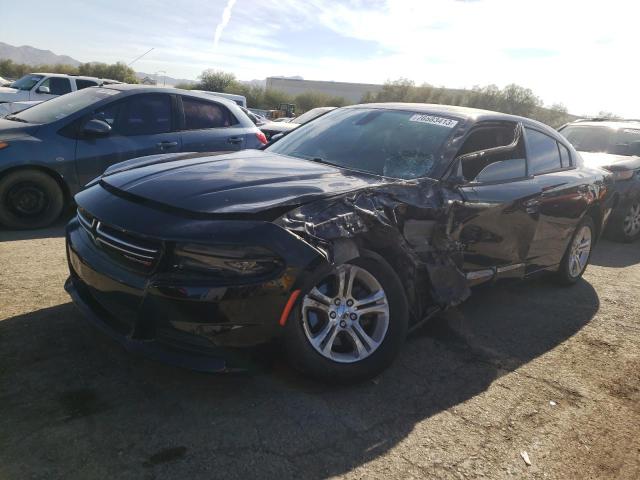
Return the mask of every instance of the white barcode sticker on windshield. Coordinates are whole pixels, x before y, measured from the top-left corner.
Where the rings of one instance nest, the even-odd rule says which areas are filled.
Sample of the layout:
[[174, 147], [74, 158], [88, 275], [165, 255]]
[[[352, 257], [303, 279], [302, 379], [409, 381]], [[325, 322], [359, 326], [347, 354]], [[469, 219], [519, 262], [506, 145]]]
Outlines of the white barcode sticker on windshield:
[[410, 117], [409, 121], [417, 122], [433, 124], [442, 126], [448, 128], [453, 128], [457, 125], [458, 121], [447, 118], [429, 115], [423, 114], [415, 114]]

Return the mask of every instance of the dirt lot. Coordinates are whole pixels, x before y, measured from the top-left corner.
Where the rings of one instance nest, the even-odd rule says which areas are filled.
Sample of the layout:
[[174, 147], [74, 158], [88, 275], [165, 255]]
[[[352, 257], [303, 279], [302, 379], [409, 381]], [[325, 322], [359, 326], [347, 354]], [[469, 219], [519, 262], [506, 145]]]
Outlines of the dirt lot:
[[[411, 337], [397, 363], [376, 381], [350, 388], [331, 388], [302, 379], [275, 356], [252, 375], [206, 375], [183, 371], [129, 355], [93, 329], [75, 310], [61, 286], [67, 276], [61, 227], [34, 233], [0, 232], [0, 479], [36, 479], [329, 478], [640, 478], [640, 245], [600, 244], [584, 281], [569, 289], [558, 288], [543, 280], [478, 289], [466, 304], [445, 314]], [[519, 452], [526, 451], [533, 465], [527, 467]]]

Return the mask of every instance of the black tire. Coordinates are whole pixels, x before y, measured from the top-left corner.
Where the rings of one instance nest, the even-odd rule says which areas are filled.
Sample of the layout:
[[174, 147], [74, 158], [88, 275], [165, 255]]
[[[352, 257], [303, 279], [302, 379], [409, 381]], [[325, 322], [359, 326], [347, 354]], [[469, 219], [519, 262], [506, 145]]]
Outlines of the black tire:
[[60, 215], [64, 206], [64, 195], [59, 185], [49, 174], [36, 170], [19, 170], [8, 174], [0, 179], [0, 224], [11, 229], [32, 229], [46, 227], [55, 221]]
[[636, 231], [635, 233], [625, 231], [627, 217], [633, 214], [632, 208], [633, 209], [640, 207], [640, 198], [639, 198], [632, 201], [627, 205], [622, 208], [624, 209], [620, 214], [616, 214], [616, 218], [609, 222], [606, 231], [606, 237], [616, 241], [627, 243], [630, 243], [640, 238], [640, 231]]
[[360, 382], [376, 376], [389, 366], [396, 357], [407, 336], [408, 324], [408, 305], [402, 283], [390, 265], [380, 256], [372, 252], [365, 252], [359, 257], [346, 263], [359, 267], [373, 276], [382, 287], [388, 301], [389, 309], [389, 319], [386, 332], [379, 345], [369, 356], [353, 363], [341, 363], [327, 358], [319, 353], [311, 344], [304, 331], [302, 311], [302, 301], [307, 291], [301, 294], [288, 320], [284, 334], [284, 343], [290, 361], [294, 368], [321, 381], [343, 384]]
[[[596, 239], [595, 234], [595, 228], [593, 220], [590, 216], [586, 215], [578, 225], [573, 234], [562, 260], [558, 271], [556, 277], [560, 284], [569, 286], [575, 284], [583, 275], [590, 261], [594, 244]], [[591, 246], [584, 266], [577, 275], [571, 273], [571, 259], [572, 247], [576, 238], [584, 227], [588, 227], [591, 232]]]

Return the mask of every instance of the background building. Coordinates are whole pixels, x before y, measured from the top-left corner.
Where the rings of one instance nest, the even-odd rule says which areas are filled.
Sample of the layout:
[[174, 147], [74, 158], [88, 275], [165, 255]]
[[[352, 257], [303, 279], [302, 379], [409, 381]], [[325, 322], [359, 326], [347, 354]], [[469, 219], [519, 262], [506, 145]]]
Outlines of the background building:
[[350, 103], [359, 103], [364, 95], [368, 92], [376, 93], [382, 89], [382, 85], [374, 84], [356, 83], [325, 81], [306, 80], [290, 78], [274, 77], [268, 77], [266, 80], [266, 88], [281, 91], [290, 95], [295, 96], [308, 92], [317, 92], [325, 94], [332, 97], [342, 97]]

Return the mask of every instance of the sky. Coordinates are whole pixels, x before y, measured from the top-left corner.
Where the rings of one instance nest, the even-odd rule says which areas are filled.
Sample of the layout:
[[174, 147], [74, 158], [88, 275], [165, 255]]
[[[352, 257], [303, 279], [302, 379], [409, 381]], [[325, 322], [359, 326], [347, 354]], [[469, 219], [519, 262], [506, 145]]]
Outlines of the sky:
[[109, 0], [65, 0], [61, 2], [0, 0], [0, 41], [14, 45], [29, 45], [74, 57], [80, 61], [129, 62], [151, 48], [155, 50], [132, 65], [138, 71], [152, 73], [163, 70], [170, 77], [194, 79], [206, 68], [229, 71], [244, 81], [278, 75], [299, 75], [306, 79], [379, 83], [400, 78], [452, 88], [471, 88], [476, 85], [516, 83], [532, 89], [548, 105], [562, 102], [572, 113], [592, 115], [604, 110], [627, 117], [640, 118], [640, 98], [637, 94], [640, 67], [636, 50], [640, 2], [633, 0], [314, 0]]

